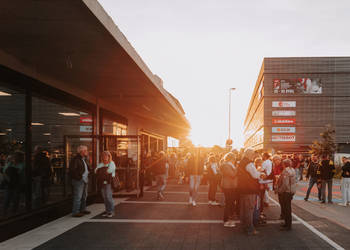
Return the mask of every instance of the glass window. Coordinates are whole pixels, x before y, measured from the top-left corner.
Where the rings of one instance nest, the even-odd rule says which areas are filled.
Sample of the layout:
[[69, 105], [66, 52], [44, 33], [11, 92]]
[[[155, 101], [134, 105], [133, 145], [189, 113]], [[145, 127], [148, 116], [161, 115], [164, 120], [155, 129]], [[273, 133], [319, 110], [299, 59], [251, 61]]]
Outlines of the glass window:
[[5, 84], [0, 82], [0, 204], [0, 218], [4, 219], [21, 212], [25, 212], [25, 186], [26, 182], [25, 171], [25, 146], [25, 93], [8, 88]]
[[[65, 194], [71, 193], [71, 187], [67, 177], [68, 173], [65, 168], [65, 160], [69, 161], [77, 152], [78, 145], [87, 145], [91, 156], [93, 147], [92, 138], [87, 137], [92, 135], [93, 129], [93, 118], [91, 113], [86, 112], [39, 97], [32, 97], [32, 149], [33, 155], [32, 174], [33, 180], [32, 207], [36, 208], [48, 203], [52, 203], [63, 199]], [[67, 139], [65, 144], [65, 136], [75, 136], [77, 137]], [[66, 149], [68, 155], [65, 159]], [[92, 163], [91, 157], [90, 162]]]
[[127, 125], [122, 124], [112, 120], [104, 118], [103, 121], [103, 134], [106, 135], [127, 135]]

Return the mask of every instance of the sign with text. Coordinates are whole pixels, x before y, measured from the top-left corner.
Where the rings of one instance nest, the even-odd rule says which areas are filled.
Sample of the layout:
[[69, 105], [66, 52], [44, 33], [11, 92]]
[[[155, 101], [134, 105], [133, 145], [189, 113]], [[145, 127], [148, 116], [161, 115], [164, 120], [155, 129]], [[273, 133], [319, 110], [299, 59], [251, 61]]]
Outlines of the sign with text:
[[272, 124], [296, 124], [296, 119], [291, 119], [277, 118], [273, 118], [272, 120]]
[[92, 131], [92, 126], [80, 126], [80, 132], [84, 132], [91, 133]]
[[321, 79], [317, 78], [299, 78], [297, 79], [274, 79], [273, 82], [273, 93], [276, 94], [322, 94], [322, 88]]
[[296, 128], [294, 127], [272, 127], [272, 133], [294, 133], [296, 132]]
[[282, 107], [280, 108], [284, 107], [282, 108], [296, 107], [296, 101], [273, 101], [272, 103], [272, 107], [278, 107], [276, 108]]
[[296, 111], [292, 110], [274, 110], [276, 111], [272, 111], [272, 116], [294, 116], [296, 115]]
[[80, 123], [92, 123], [93, 122], [92, 117], [80, 117]]
[[272, 138], [272, 142], [295, 142], [296, 138], [296, 136], [294, 135], [273, 135]]

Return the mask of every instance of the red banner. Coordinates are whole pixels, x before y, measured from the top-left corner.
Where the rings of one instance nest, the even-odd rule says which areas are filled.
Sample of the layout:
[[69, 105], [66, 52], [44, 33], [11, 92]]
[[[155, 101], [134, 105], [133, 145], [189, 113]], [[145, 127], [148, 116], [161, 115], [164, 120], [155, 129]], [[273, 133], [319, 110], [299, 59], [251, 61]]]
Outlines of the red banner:
[[273, 118], [272, 120], [272, 124], [296, 124], [296, 119], [292, 119], [278, 118]]
[[80, 123], [92, 123], [93, 122], [92, 117], [80, 117]]

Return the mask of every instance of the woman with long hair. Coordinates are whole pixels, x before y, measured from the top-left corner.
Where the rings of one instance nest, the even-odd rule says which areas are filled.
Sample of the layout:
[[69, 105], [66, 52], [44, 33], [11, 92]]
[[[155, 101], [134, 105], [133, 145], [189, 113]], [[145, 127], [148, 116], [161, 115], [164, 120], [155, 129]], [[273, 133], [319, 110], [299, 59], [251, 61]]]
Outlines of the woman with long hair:
[[105, 212], [101, 216], [106, 217], [110, 218], [114, 216], [114, 204], [112, 186], [111, 187], [112, 178], [115, 177], [116, 166], [112, 159], [111, 153], [108, 151], [103, 151], [101, 156], [102, 162], [96, 167], [95, 172], [97, 175], [97, 186], [101, 191], [102, 196], [104, 200], [105, 208]]

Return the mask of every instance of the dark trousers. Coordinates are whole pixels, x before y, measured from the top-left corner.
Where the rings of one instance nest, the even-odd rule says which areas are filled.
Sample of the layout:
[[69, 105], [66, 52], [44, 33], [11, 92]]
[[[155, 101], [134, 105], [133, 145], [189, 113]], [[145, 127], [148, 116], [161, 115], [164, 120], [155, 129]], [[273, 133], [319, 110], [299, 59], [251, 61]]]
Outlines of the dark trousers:
[[140, 196], [143, 196], [144, 184], [145, 178], [145, 174], [143, 170], [141, 170], [139, 176], [139, 184], [140, 192]]
[[322, 196], [322, 200], [325, 201], [326, 201], [326, 184], [328, 188], [328, 202], [332, 202], [332, 179], [327, 179], [329, 180], [322, 180], [321, 190]]
[[225, 198], [224, 218], [224, 222], [225, 222], [233, 218], [235, 204], [234, 203], [235, 193], [235, 189], [231, 188], [233, 189], [223, 189], [224, 194]]
[[315, 177], [311, 177], [309, 181], [309, 185], [306, 195], [306, 197], [304, 198], [308, 199], [312, 188], [314, 185], [315, 184], [316, 184], [318, 191], [318, 199], [321, 200], [321, 190], [317, 184], [317, 178]]
[[216, 199], [216, 195], [218, 183], [218, 179], [214, 177], [209, 179], [209, 188], [208, 197], [209, 201], [215, 201]]
[[291, 203], [293, 196], [291, 193], [285, 193], [285, 192], [281, 194], [281, 210], [282, 208], [285, 224], [285, 225], [287, 228], [291, 228], [292, 224], [292, 217], [291, 212], [292, 214], [291, 207]]
[[264, 206], [265, 190], [266, 189], [260, 190], [259, 196], [260, 202], [260, 204], [259, 213], [263, 213]]
[[282, 208], [282, 196], [279, 192], [278, 195], [278, 199], [280, 206], [281, 212], [280, 216], [283, 220], [284, 216], [284, 212]]

